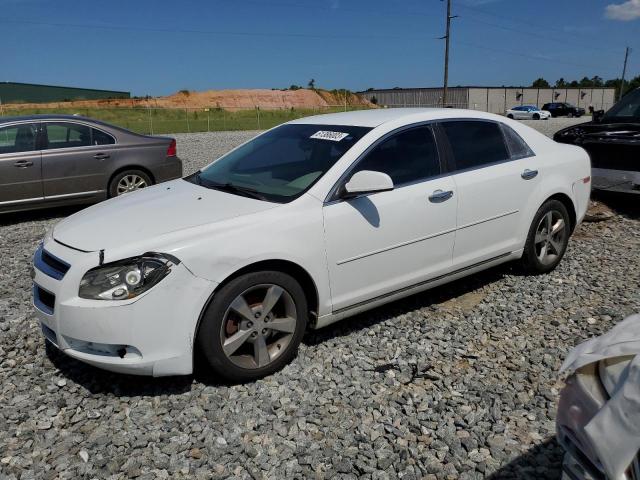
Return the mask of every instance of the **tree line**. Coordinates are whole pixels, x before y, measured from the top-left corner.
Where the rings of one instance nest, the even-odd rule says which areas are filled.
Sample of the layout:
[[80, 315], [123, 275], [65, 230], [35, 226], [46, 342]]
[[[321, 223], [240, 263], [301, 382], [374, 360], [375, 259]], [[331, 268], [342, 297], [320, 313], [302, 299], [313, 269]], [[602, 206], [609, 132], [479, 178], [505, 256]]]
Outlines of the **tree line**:
[[[536, 88], [595, 88], [602, 87], [615, 88], [616, 95], [616, 99], [620, 90], [621, 82], [620, 78], [605, 80], [597, 75], [590, 78], [586, 76], [579, 80], [574, 80], [568, 81], [563, 78], [558, 79], [552, 86], [546, 79], [541, 77], [533, 81], [531, 87]], [[624, 94], [628, 93], [636, 88], [640, 87], [640, 75], [630, 79], [626, 79], [624, 83]]]

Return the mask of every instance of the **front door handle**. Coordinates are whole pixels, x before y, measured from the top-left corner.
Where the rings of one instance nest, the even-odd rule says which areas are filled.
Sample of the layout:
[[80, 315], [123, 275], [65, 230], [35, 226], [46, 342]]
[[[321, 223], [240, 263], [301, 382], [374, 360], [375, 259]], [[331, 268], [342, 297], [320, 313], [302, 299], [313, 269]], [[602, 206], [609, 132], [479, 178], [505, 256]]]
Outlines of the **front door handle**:
[[528, 180], [532, 179], [538, 175], [538, 170], [533, 170], [525, 169], [522, 173], [521, 175], [522, 179], [527, 180]]
[[25, 168], [33, 166], [33, 162], [31, 161], [25, 160], [21, 160], [14, 163], [14, 166], [20, 168]]
[[102, 153], [98, 153], [94, 155], [94, 158], [100, 160], [105, 159], [110, 157], [110, 155], [108, 154]]
[[453, 196], [454, 191], [445, 191], [438, 189], [433, 192], [428, 198], [433, 203], [440, 203], [445, 201], [449, 199]]

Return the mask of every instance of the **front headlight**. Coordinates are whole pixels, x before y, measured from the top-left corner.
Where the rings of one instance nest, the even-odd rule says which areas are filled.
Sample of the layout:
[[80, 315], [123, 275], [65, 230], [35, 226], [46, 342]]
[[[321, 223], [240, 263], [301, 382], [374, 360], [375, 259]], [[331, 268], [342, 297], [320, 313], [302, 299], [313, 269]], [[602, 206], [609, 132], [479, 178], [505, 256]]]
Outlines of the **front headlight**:
[[150, 289], [170, 273], [171, 267], [179, 263], [176, 259], [168, 255], [156, 254], [145, 254], [145, 255], [103, 265], [90, 270], [85, 274], [80, 283], [79, 294], [80, 298], [99, 300], [126, 300], [136, 297]]

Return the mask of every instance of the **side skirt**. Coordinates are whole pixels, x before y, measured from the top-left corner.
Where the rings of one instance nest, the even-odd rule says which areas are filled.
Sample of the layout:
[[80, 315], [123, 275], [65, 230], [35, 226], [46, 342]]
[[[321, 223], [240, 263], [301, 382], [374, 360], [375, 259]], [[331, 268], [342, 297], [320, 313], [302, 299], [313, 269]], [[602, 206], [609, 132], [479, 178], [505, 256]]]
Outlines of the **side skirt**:
[[452, 272], [419, 283], [414, 285], [408, 286], [338, 310], [318, 318], [313, 327], [316, 329], [321, 328], [346, 318], [382, 305], [429, 289], [455, 280], [509, 261], [521, 258], [523, 253], [523, 249], [500, 255]]

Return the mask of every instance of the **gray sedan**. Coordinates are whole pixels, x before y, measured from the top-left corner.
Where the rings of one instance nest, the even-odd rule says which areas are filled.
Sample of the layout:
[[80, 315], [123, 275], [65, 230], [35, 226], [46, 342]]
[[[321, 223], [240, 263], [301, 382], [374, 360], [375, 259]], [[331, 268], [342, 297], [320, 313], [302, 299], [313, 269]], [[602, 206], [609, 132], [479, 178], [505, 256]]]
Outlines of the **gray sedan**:
[[155, 137], [140, 135], [112, 125], [80, 116], [60, 115], [32, 115], [34, 116], [0, 118], [0, 213], [62, 205], [95, 203], [134, 190], [182, 176], [182, 162], [177, 156], [175, 139], [165, 137]]

